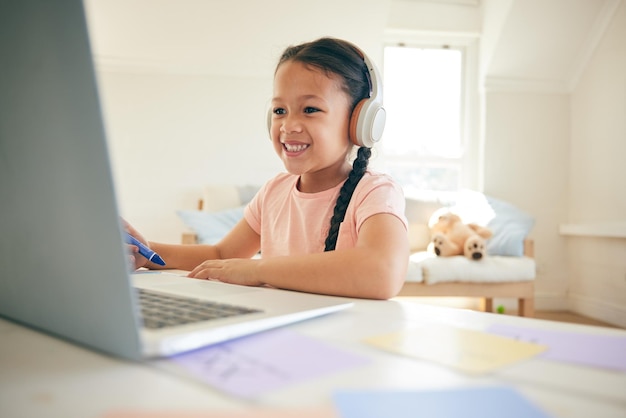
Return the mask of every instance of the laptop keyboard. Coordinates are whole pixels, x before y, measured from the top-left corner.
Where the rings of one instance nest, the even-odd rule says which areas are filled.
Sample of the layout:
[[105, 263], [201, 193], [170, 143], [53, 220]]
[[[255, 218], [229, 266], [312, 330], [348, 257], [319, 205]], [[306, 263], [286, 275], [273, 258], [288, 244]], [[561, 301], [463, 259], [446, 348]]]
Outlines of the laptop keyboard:
[[144, 327], [151, 329], [157, 329], [211, 320], [262, 312], [261, 310], [252, 309], [244, 307], [224, 304], [180, 296], [175, 296], [152, 291], [144, 289], [136, 289], [138, 293]]

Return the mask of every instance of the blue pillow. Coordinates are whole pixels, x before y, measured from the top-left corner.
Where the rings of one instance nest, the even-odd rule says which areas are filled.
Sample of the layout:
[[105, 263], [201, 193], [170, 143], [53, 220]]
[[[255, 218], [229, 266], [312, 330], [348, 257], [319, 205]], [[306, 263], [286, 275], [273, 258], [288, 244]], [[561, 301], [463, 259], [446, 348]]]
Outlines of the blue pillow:
[[220, 241], [243, 217], [244, 205], [236, 208], [215, 212], [205, 212], [194, 210], [180, 210], [176, 212], [183, 223], [196, 233], [199, 244], [214, 244]]
[[511, 204], [488, 196], [486, 196], [487, 201], [496, 215], [492, 218], [487, 225], [492, 231], [493, 235], [487, 242], [487, 251], [488, 255], [518, 256], [520, 257], [524, 255], [524, 239], [527, 237], [534, 225], [534, 218]]

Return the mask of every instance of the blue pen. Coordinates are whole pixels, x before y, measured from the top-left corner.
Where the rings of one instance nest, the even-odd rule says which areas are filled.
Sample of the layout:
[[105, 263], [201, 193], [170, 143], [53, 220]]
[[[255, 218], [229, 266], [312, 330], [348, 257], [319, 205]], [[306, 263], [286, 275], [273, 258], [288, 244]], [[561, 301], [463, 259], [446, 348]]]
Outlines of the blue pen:
[[166, 264], [162, 258], [158, 254], [142, 243], [135, 238], [127, 232], [125, 232], [126, 236], [126, 242], [133, 245], [137, 246], [139, 250], [139, 254], [140, 254], [150, 261], [156, 264], [163, 266]]

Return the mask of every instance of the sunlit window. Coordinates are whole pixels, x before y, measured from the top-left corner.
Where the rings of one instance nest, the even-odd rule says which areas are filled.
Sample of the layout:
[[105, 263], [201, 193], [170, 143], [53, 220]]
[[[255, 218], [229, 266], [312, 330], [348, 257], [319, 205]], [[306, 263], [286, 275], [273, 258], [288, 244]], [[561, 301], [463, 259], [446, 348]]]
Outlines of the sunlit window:
[[432, 48], [401, 46], [387, 46], [384, 51], [383, 81], [384, 85], [384, 105], [387, 111], [387, 122], [383, 139], [381, 143], [386, 170], [409, 191], [415, 190], [452, 191], [459, 189], [462, 185], [465, 146], [463, 125], [464, 113], [464, 55], [462, 49], [448, 48]]

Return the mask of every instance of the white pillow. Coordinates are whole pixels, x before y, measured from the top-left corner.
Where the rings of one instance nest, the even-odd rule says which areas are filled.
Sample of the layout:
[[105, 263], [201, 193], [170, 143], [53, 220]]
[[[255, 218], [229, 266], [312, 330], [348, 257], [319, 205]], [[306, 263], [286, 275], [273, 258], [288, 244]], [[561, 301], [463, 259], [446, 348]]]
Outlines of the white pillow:
[[534, 225], [534, 218], [513, 205], [507, 202], [491, 197], [487, 196], [487, 201], [495, 213], [495, 217], [488, 222], [487, 227], [492, 230], [493, 235], [487, 242], [487, 253], [490, 255], [513, 256], [520, 257], [524, 255], [524, 241], [530, 232]]

